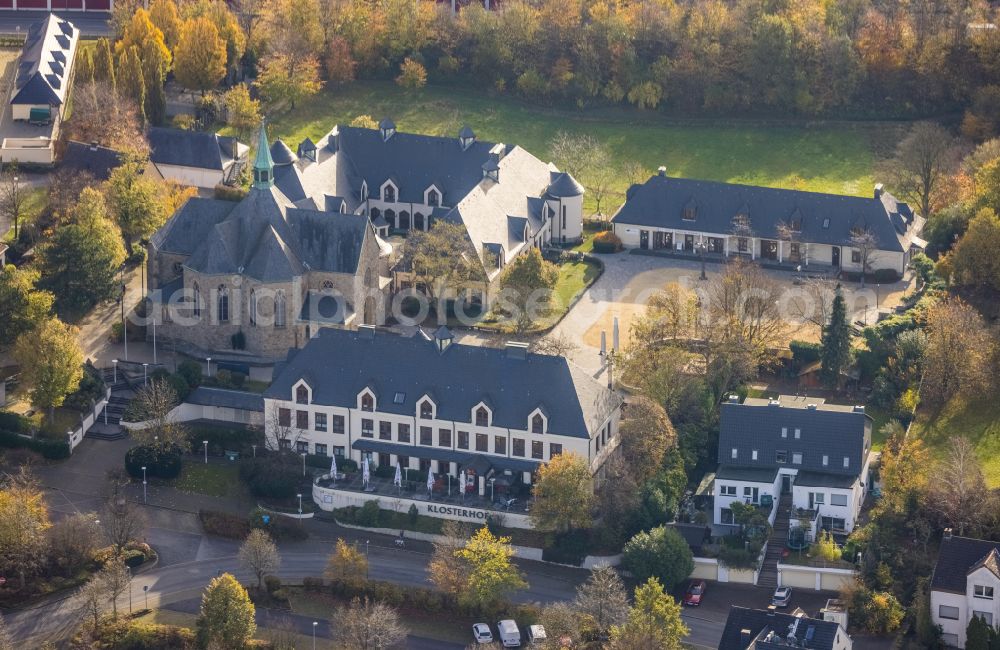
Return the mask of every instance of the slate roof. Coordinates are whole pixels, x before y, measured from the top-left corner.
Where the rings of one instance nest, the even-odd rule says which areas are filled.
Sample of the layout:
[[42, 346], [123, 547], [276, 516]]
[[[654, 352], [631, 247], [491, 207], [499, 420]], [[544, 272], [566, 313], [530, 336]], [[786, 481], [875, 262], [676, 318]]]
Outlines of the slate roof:
[[66, 145], [59, 164], [59, 168], [81, 172], [85, 172], [91, 175], [96, 181], [106, 181], [110, 176], [111, 171], [122, 164], [122, 156], [117, 150], [94, 144], [87, 144], [75, 141], [68, 141]]
[[68, 90], [70, 74], [65, 62], [74, 60], [80, 32], [72, 24], [50, 13], [42, 20], [33, 24], [29, 28], [18, 64], [15, 80], [16, 92], [9, 103], [59, 106], [63, 104]]
[[967, 575], [981, 564], [993, 561], [990, 556], [1000, 551], [1000, 542], [996, 542], [955, 536], [941, 540], [938, 557], [934, 570], [931, 583], [931, 589], [959, 593], [965, 593], [967, 588]]
[[[852, 407], [818, 404], [816, 410], [797, 406], [771, 405], [761, 400], [748, 400], [742, 404], [727, 401], [721, 405], [718, 462], [727, 466], [776, 468], [782, 466], [803, 471], [857, 477], [862, 470], [870, 444], [872, 419], [863, 412], [855, 412]], [[775, 462], [777, 450], [787, 451], [787, 462], [781, 465]], [[793, 453], [802, 453], [802, 464], [792, 464]], [[752, 461], [752, 450], [758, 450], [758, 461]], [[738, 451], [737, 459], [731, 458], [731, 450], [735, 447]], [[828, 466], [822, 464], [822, 455], [828, 455]], [[793, 434], [796, 428], [800, 429], [800, 438], [796, 439]], [[845, 455], [849, 459], [847, 469], [842, 465]], [[782, 428], [787, 429], [787, 437], [782, 437]]]
[[[300, 350], [291, 350], [288, 360], [275, 369], [275, 380], [265, 392], [266, 398], [291, 400], [293, 385], [307, 373], [316, 379], [311, 386], [314, 403], [333, 406], [355, 407], [358, 393], [367, 386], [375, 392], [378, 411], [412, 416], [421, 395], [433, 393], [439, 419], [470, 423], [472, 408], [484, 399], [492, 402], [494, 426], [527, 429], [529, 413], [543, 405], [548, 414], [548, 430], [559, 435], [586, 438], [602, 425], [621, 400], [588, 374], [563, 357], [530, 354], [524, 359], [514, 358], [501, 349], [453, 344], [440, 354], [434, 342], [423, 337], [406, 338], [392, 334], [357, 332], [324, 328]], [[405, 394], [404, 403], [396, 404], [392, 398], [398, 391]]]
[[295, 162], [298, 158], [296, 154], [279, 138], [270, 146], [270, 154], [274, 165], [286, 165]]
[[550, 172], [550, 182], [547, 191], [548, 196], [555, 198], [566, 198], [584, 195], [584, 187], [574, 178], [567, 172]]
[[859, 478], [855, 475], [837, 474], [825, 472], [801, 471], [796, 474], [794, 481], [796, 486], [813, 487], [822, 487], [840, 489], [850, 489]]
[[[838, 635], [846, 634], [836, 622], [777, 612], [772, 615], [766, 610], [752, 609], [732, 605], [729, 613], [719, 646], [719, 650], [746, 650], [750, 644], [744, 643], [741, 636], [742, 629], [750, 630], [751, 642], [756, 641], [754, 647], [759, 648], [779, 647], [779, 644], [764, 642], [767, 632], [773, 632], [784, 640], [794, 625], [797, 647], [813, 650], [833, 650]], [[813, 631], [811, 641], [804, 643], [811, 627]]]
[[212, 387], [198, 386], [185, 398], [184, 402], [199, 405], [232, 408], [250, 411], [263, 412], [263, 399], [260, 394]]
[[414, 444], [404, 444], [368, 439], [356, 439], [352, 444], [353, 449], [378, 453], [384, 453], [395, 454], [419, 458], [458, 463], [466, 467], [474, 460], [484, 459], [497, 470], [508, 470], [520, 472], [533, 472], [538, 469], [541, 462], [529, 459], [522, 459], [479, 454], [474, 452]]
[[232, 138], [225, 139], [213, 133], [161, 127], [153, 127], [148, 130], [147, 135], [151, 148], [150, 160], [155, 164], [171, 165], [214, 170], [224, 170], [224, 162], [231, 160]]
[[[733, 234], [733, 217], [744, 211], [749, 220], [752, 237], [779, 239], [779, 223], [801, 222], [799, 239], [804, 242], [835, 245], [849, 245], [854, 228], [867, 228], [876, 235], [879, 249], [898, 252], [908, 249], [912, 234], [913, 212], [908, 207], [884, 191], [880, 197], [858, 197], [669, 177], [665, 175], [654, 175], [643, 184], [629, 187], [626, 201], [612, 219], [613, 223], [713, 233], [723, 235]], [[695, 220], [682, 219], [686, 208], [694, 208]]]
[[764, 483], [773, 484], [778, 472], [778, 467], [740, 467], [729, 465], [720, 465], [717, 470], [715, 476], [717, 479]]

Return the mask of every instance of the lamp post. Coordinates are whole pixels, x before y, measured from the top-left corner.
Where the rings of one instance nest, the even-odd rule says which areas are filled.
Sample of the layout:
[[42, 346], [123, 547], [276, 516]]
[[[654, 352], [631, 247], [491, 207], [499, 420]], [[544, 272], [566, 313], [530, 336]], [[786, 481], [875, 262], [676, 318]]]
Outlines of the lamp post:
[[129, 598], [129, 611], [131, 615], [133, 609], [132, 600], [132, 571], [131, 567], [126, 567], [128, 572], [129, 580], [128, 586]]
[[204, 461], [206, 465], [208, 461], [207, 447], [208, 443], [208, 441], [207, 440], [203, 440], [204, 454]]
[[490, 479], [491, 495], [491, 502], [494, 501], [495, 477], [491, 477]]
[[119, 361], [118, 359], [114, 359], [112, 360], [114, 371], [114, 383], [117, 384], [117, 368]]
[[252, 444], [253, 457], [255, 458], [256, 456], [256, 444]]
[[153, 353], [153, 363], [156, 364], [157, 362], [157, 356], [156, 333], [156, 322], [158, 314], [158, 308], [153, 312], [152, 321], [152, 331]]
[[124, 347], [124, 357], [127, 362], [128, 359], [127, 336], [127, 331], [125, 317], [125, 307], [126, 285], [124, 277], [125, 264], [122, 264], [120, 268], [121, 290], [120, 302], [121, 306], [121, 315], [122, 331]]
[[880, 283], [876, 283], [876, 309], [877, 311], [879, 307], [880, 295]]
[[211, 367], [210, 365], [211, 361], [211, 357], [206, 357], [206, 375], [211, 378]]
[[142, 466], [143, 478], [143, 491], [144, 497], [143, 501], [145, 505], [147, 502], [147, 478], [146, 474], [147, 470], [146, 466]]
[[301, 453], [302, 459], [302, 472], [303, 478], [306, 474], [306, 460], [307, 452], [303, 452]]
[[700, 256], [701, 268], [700, 280], [707, 280], [705, 261], [705, 252], [707, 248], [703, 238], [697, 243], [696, 248]]
[[318, 625], [318, 621], [313, 621], [312, 624], [313, 650], [317, 649], [316, 648], [316, 630]]
[[298, 503], [299, 503], [298, 508], [298, 512], [300, 516], [302, 513], [302, 499], [303, 495], [301, 493], [297, 493]]
[[366, 539], [365, 541], [366, 557], [366, 581], [368, 580], [370, 575], [369, 566], [369, 544], [370, 540]]
[[149, 585], [143, 585], [143, 588], [145, 600], [145, 604], [144, 608], [148, 611], [148, 595]]
[[144, 386], [146, 386], [148, 382], [148, 363], [144, 362], [142, 365], [143, 365], [144, 373]]

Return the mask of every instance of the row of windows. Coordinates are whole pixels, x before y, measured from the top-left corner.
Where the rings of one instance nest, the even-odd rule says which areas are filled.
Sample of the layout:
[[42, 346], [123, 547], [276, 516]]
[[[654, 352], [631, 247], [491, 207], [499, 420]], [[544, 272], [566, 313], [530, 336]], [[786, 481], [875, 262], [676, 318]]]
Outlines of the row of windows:
[[[848, 496], [843, 494], [830, 494], [830, 504], [833, 506], [848, 506]], [[743, 497], [753, 503], [758, 502], [758, 487], [744, 486], [744, 492]], [[737, 487], [734, 485], [720, 485], [719, 491], [721, 497], [731, 497], [735, 498], [737, 495]], [[820, 492], [810, 493], [810, 503], [816, 506], [825, 504], [825, 493]]]
[[[954, 606], [940, 605], [939, 608], [939, 616], [941, 619], [954, 620], [959, 620], [960, 614], [959, 608]], [[973, 615], [982, 618], [987, 625], [992, 626], [993, 622], [993, 616], [991, 612], [974, 610]]]
[[[397, 202], [397, 189], [391, 183], [386, 183], [381, 190], [381, 200], [386, 202], [393, 203]], [[441, 195], [435, 188], [429, 188], [425, 193], [426, 205], [434, 207], [439, 206], [441, 201]], [[367, 183], [363, 183], [361, 195], [361, 201], [366, 201], [369, 197]]]
[[[775, 462], [779, 464], [785, 464], [789, 462], [789, 455], [787, 450], [776, 450], [775, 455]], [[791, 455], [791, 464], [800, 465], [803, 463], [803, 453], [794, 451]], [[731, 459], [736, 460], [740, 457], [738, 448], [731, 448]], [[758, 450], [751, 450], [751, 460], [755, 461], [759, 460], [759, 454]], [[822, 455], [822, 464], [825, 468], [829, 466], [829, 455]], [[850, 458], [847, 456], [843, 456], [843, 468], [850, 468]]]
[[[219, 322], [228, 322], [230, 318], [230, 300], [229, 289], [224, 285], [218, 285], [216, 300], [216, 315]], [[278, 290], [275, 294], [273, 301], [274, 327], [284, 327], [286, 323], [286, 298], [283, 290]], [[258, 300], [255, 290], [251, 290], [248, 308], [250, 326], [256, 326], [258, 317]], [[201, 314], [202, 304], [199, 284], [195, 283], [193, 287], [193, 315], [198, 318]]]
[[[312, 453], [318, 456], [328, 456], [328, 445], [321, 443], [315, 443], [310, 451], [310, 443], [306, 441], [296, 441], [295, 446], [295, 451], [300, 454], [305, 454]], [[335, 456], [342, 459], [345, 455], [345, 446], [333, 446], [332, 449]], [[283, 450], [292, 450], [292, 442], [288, 439], [281, 439], [279, 442], [279, 448]]]

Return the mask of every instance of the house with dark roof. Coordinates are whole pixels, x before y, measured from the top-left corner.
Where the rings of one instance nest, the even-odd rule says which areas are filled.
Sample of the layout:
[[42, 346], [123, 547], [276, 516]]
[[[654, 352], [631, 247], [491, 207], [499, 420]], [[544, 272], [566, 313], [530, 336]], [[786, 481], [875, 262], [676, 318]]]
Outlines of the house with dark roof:
[[774, 650], [791, 648], [813, 650], [852, 650], [854, 641], [837, 622], [809, 617], [800, 609], [788, 613], [778, 612], [771, 608], [764, 610], [733, 606], [730, 610], [719, 646], [719, 650]]
[[670, 177], [662, 167], [657, 175], [628, 189], [625, 201], [611, 220], [615, 231], [625, 247], [720, 258], [739, 256], [768, 263], [819, 270], [842, 270], [851, 272], [887, 270], [902, 275], [912, 254], [926, 245], [919, 236], [924, 220], [905, 203], [898, 200], [878, 184], [871, 197], [858, 197]]
[[930, 586], [930, 605], [933, 622], [941, 627], [944, 642], [950, 647], [965, 648], [967, 627], [973, 616], [980, 616], [990, 627], [996, 627], [1000, 619], [1000, 542], [954, 536], [951, 529], [945, 529]]
[[249, 150], [248, 146], [231, 137], [207, 132], [161, 127], [152, 127], [147, 132], [150, 148], [150, 161], [165, 179], [173, 180], [183, 185], [209, 189], [221, 184], [232, 184], [237, 180], [245, 165]]
[[30, 26], [19, 60], [10, 99], [13, 119], [34, 122], [49, 122], [62, 116], [69, 93], [76, 51], [80, 33], [71, 23], [52, 14], [48, 14], [44, 19]]
[[[123, 163], [123, 155], [117, 150], [100, 145], [95, 142], [89, 144], [70, 140], [65, 145], [59, 159], [58, 168], [77, 174], [84, 174], [99, 182], [107, 181], [112, 171]], [[158, 180], [164, 180], [152, 163], [147, 163], [144, 173]]]
[[454, 343], [451, 333], [443, 326], [432, 336], [421, 333], [409, 338], [364, 327], [357, 331], [325, 329], [275, 367], [273, 384], [264, 392], [265, 432], [272, 444], [314, 454], [348, 457], [360, 462], [364, 456], [377, 466], [413, 469], [456, 477], [463, 471], [479, 486], [479, 495], [489, 491], [487, 479], [505, 477], [513, 483], [530, 483], [537, 467], [563, 452], [573, 452], [586, 459], [592, 474], [597, 475], [616, 445], [622, 399], [565, 357], [530, 353], [524, 344], [511, 343], [504, 349]]
[[819, 398], [784, 395], [776, 399], [747, 398], [742, 402], [734, 395], [721, 405], [718, 462], [714, 486], [714, 523], [718, 526], [735, 526], [731, 505], [734, 501], [758, 505], [769, 496], [774, 503], [784, 499], [796, 512], [791, 524], [798, 525], [804, 518], [810, 522], [808, 536], [813, 537], [819, 529], [848, 533], [853, 529], [870, 485], [869, 473], [872, 420], [861, 407], [826, 404]]
[[253, 187], [239, 203], [204, 197], [192, 197], [151, 237], [148, 254], [150, 297], [159, 308], [158, 336], [195, 355], [233, 354], [258, 363], [270, 363], [285, 356], [287, 349], [303, 345], [320, 327], [353, 327], [362, 322], [374, 323], [384, 312], [388, 284], [388, 252], [366, 216], [326, 208], [335, 204], [310, 195], [308, 202], [291, 200], [275, 184], [275, 167], [262, 129], [253, 170]]

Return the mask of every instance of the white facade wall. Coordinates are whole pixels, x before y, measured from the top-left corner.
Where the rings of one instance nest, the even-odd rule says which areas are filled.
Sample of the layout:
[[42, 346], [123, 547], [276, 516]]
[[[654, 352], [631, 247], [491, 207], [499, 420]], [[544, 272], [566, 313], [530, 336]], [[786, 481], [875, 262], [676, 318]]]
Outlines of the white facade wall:
[[551, 236], [553, 241], [557, 243], [574, 243], [582, 240], [583, 230], [583, 195], [572, 197], [566, 197], [558, 199], [547, 199], [546, 203], [555, 213]]
[[[724, 508], [728, 508], [733, 501], [745, 502], [745, 489], [757, 488], [758, 496], [756, 503], [760, 503], [760, 496], [769, 495], [776, 501], [780, 498], [781, 477], [779, 473], [772, 483], [761, 482], [741, 481], [727, 479], [716, 479], [714, 491], [714, 511], [713, 522], [718, 525], [730, 525], [723, 524], [721, 512]], [[737, 488], [735, 496], [722, 496], [723, 487], [733, 487]]]
[[225, 171], [164, 164], [155, 164], [156, 168], [165, 180], [172, 180], [182, 185], [210, 189], [223, 182]]
[[[986, 621], [995, 628], [1000, 620], [1000, 579], [983, 566], [967, 575], [966, 592], [963, 594], [935, 590], [931, 590], [930, 601], [931, 612], [934, 623], [941, 626], [945, 642], [955, 647], [964, 648], [966, 641], [966, 630], [972, 616], [986, 614]], [[976, 597], [976, 585], [993, 589], [993, 598]], [[956, 618], [951, 617], [954, 612], [945, 612], [941, 608], [957, 608]], [[941, 613], [948, 614], [946, 619]]]

